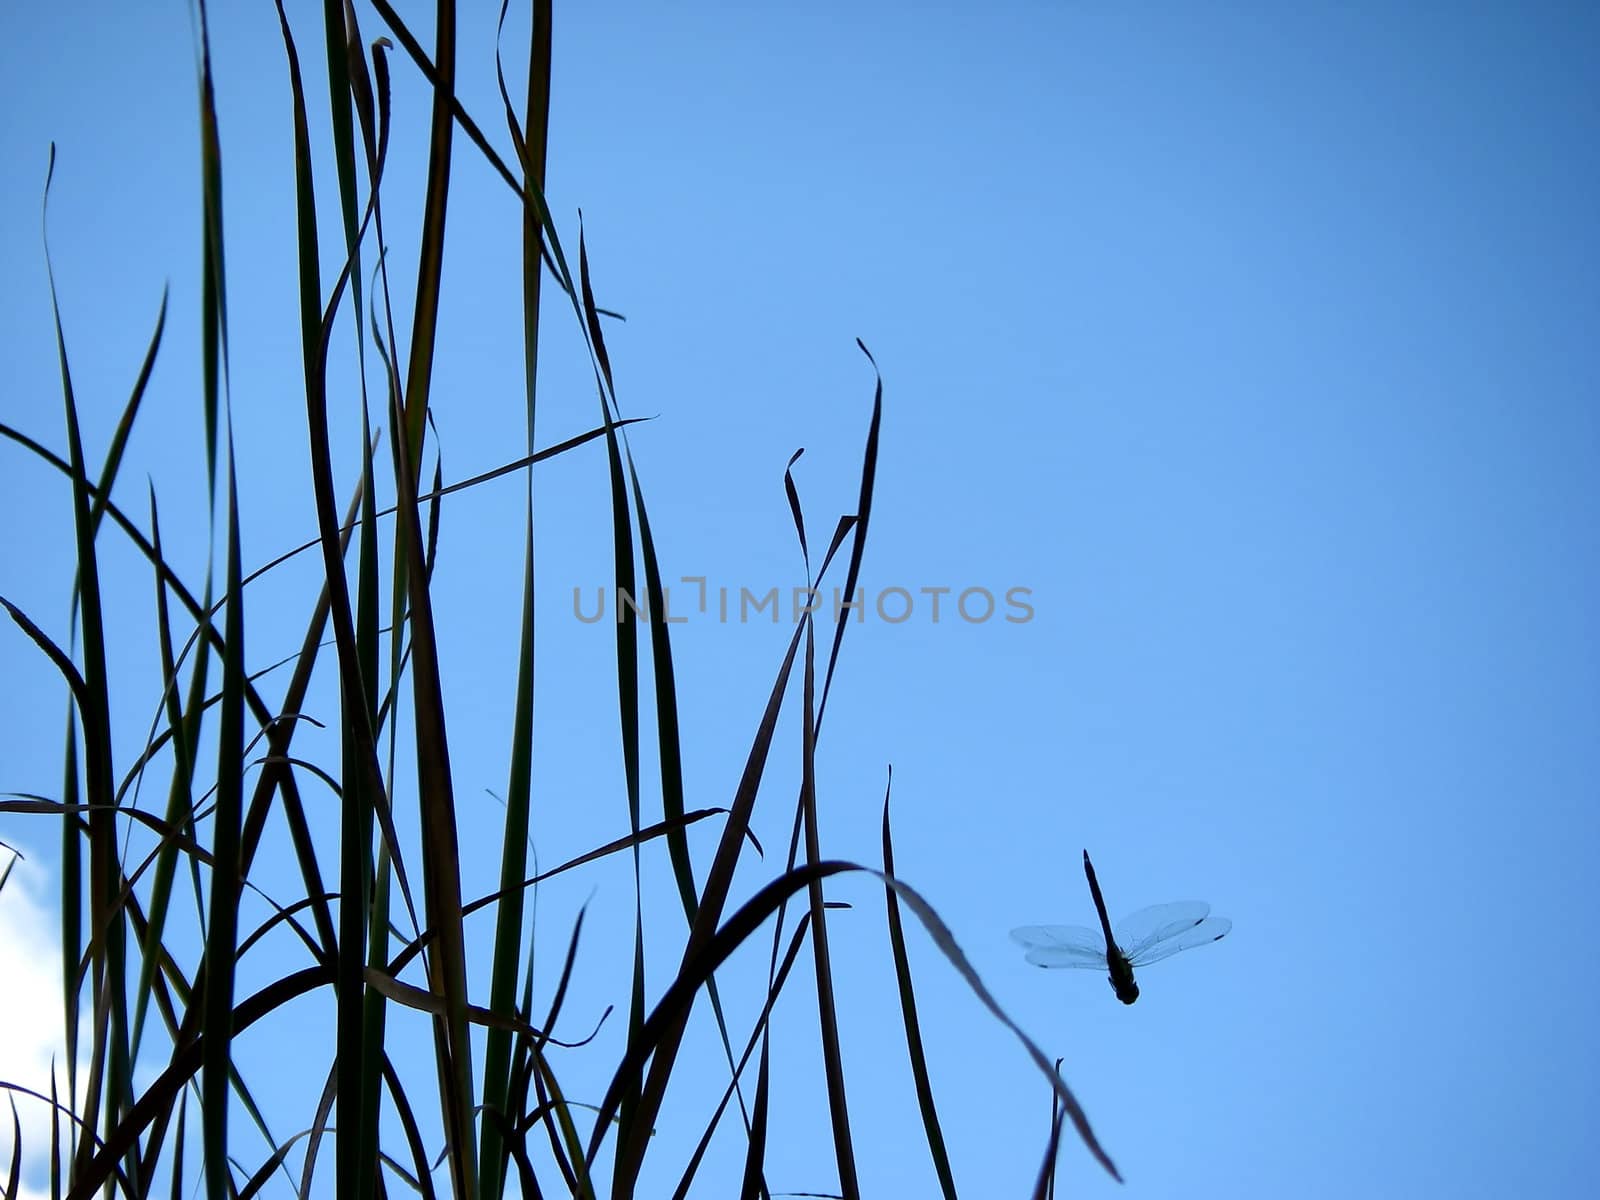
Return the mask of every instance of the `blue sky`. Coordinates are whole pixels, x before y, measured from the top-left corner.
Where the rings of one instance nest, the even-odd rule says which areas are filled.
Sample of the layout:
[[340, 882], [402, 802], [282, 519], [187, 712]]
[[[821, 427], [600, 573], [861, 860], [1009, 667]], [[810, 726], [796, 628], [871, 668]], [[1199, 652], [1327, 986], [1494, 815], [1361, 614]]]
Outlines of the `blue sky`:
[[[623, 411], [659, 419], [630, 431], [666, 573], [760, 591], [801, 582], [781, 474], [792, 451], [816, 546], [853, 502], [874, 377], [853, 342], [863, 338], [884, 374], [883, 442], [864, 587], [1031, 588], [1031, 622], [867, 621], [849, 632], [819, 751], [827, 854], [875, 864], [885, 768], [894, 764], [898, 867], [935, 904], [992, 990], [1063, 1068], [1135, 1196], [1581, 1195], [1597, 1164], [1593, 957], [1570, 928], [1592, 901], [1600, 677], [1595, 509], [1600, 105], [1595, 11], [1575, 4], [882, 5], [783, 10], [729, 4], [560, 6], [556, 15], [550, 203], [570, 250], [581, 206], [599, 302], [628, 316], [607, 330]], [[7, 22], [1, 305], [11, 377], [2, 419], [60, 448], [62, 411], [37, 218], [49, 142], [58, 144], [51, 242], [91, 461], [102, 454], [170, 281], [169, 334], [117, 499], [144, 513], [143, 475], [154, 480], [172, 553], [198, 583], [207, 532], [199, 437], [197, 164], [193, 37], [184, 5], [25, 10]], [[260, 3], [214, 13], [245, 558], [258, 563], [313, 534], [298, 378], [288, 87], [275, 12]], [[609, 580], [606, 468], [596, 446], [540, 473], [539, 857], [551, 864], [626, 831], [610, 629], [574, 620], [570, 592]], [[449, 500], [436, 590], [464, 838], [492, 847], [505, 780], [520, 566], [520, 486], [505, 480]], [[458, 138], [434, 405], [449, 479], [514, 458], [523, 430], [515, 199]], [[915, 930], [911, 946], [932, 1072], [964, 1193], [1022, 1195], [1037, 1168], [1049, 1097], [1022, 1053]], [[878, 890], [851, 879], [829, 893], [856, 905], [831, 925], [863, 1182], [870, 1195], [932, 1192], [901, 1043]], [[727, 804], [790, 628], [694, 619], [674, 630], [691, 804]], [[1092, 851], [1114, 915], [1166, 899], [1205, 898], [1235, 922], [1225, 942], [1151, 968], [1131, 1009], [1091, 974], [1032, 969], [1005, 936], [1011, 925], [1091, 919], [1078, 858]], [[63, 640], [71, 575], [70, 499], [58, 475], [7, 448], [0, 591]], [[778, 1010], [775, 1190], [834, 1188], [806, 972]], [[622, 861], [541, 890], [538, 928], [553, 958], [579, 905], [591, 900], [573, 1027], [625, 997], [632, 880]], [[1, 789], [57, 794], [64, 694], [51, 669], [16, 631], [0, 636]], [[148, 571], [108, 533], [121, 691], [119, 759], [131, 762], [157, 709]], [[242, 1052], [296, 1129], [326, 1068], [330, 1004]], [[570, 310], [547, 304], [540, 443], [592, 427], [599, 412]], [[386, 186], [392, 231], [420, 211], [426, 89], [396, 55], [396, 141]], [[256, 588], [251, 662], [262, 666], [296, 650], [316, 568], [301, 561]], [[54, 888], [55, 827], [7, 816], [0, 836], [29, 855], [0, 900], [9, 946], [40, 935], [25, 902]], [[755, 821], [769, 861], [747, 863], [746, 893], [775, 871], [791, 821], [799, 729], [790, 711]], [[503, 153], [490, 13], [463, 14], [459, 91]], [[663, 862], [645, 863], [656, 995], [682, 928]], [[674, 1180], [700, 1109], [686, 1100], [646, 1162]], [[600, 1095], [622, 1030], [616, 1019], [572, 1072]], [[1061, 1169], [1076, 1196], [1121, 1194], [1072, 1143]], [[319, 5], [289, 5], [308, 69], [321, 57]], [[390, 233], [399, 289], [414, 279], [415, 239]], [[706, 1028], [690, 1050], [719, 1060]]]

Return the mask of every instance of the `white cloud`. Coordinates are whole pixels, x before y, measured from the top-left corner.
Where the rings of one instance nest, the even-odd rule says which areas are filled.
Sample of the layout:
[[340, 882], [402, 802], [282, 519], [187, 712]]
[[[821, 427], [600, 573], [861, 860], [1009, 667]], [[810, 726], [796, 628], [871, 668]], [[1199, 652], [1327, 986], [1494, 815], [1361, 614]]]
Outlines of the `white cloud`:
[[[0, 1078], [49, 1095], [52, 1058], [58, 1064], [65, 1060], [62, 1024], [58, 915], [45, 899], [50, 880], [30, 857], [14, 863], [0, 895], [0, 1059]], [[24, 1185], [18, 1200], [41, 1200], [48, 1190], [49, 1106], [28, 1096], [17, 1096], [16, 1105], [22, 1128]], [[14, 1147], [9, 1103], [0, 1096], [0, 1173], [8, 1168]], [[0, 849], [0, 871], [12, 855]]]

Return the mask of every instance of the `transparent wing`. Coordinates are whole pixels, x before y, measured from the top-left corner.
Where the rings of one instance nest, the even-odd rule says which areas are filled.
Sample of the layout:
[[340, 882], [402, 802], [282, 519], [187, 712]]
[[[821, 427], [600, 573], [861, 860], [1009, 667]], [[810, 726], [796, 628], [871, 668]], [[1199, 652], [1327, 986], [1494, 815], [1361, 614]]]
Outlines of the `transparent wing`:
[[1149, 945], [1131, 960], [1135, 966], [1143, 966], [1160, 960], [1187, 949], [1211, 943], [1221, 938], [1229, 932], [1232, 924], [1229, 918], [1213, 917], [1203, 920], [1177, 933]]
[[1118, 948], [1130, 956], [1139, 949], [1197, 924], [1209, 915], [1209, 904], [1197, 901], [1181, 901], [1142, 908], [1124, 918], [1113, 929]]
[[1073, 968], [1107, 970], [1104, 935], [1088, 927], [1067, 925], [1017, 927], [1011, 931], [1011, 938], [1028, 949], [1026, 961], [1044, 968]]
[[1117, 944], [1134, 966], [1146, 965], [1181, 951], [1217, 940], [1229, 931], [1232, 922], [1224, 918], [1208, 918], [1209, 905], [1197, 900], [1154, 906], [1140, 910], [1121, 921], [1116, 930]]

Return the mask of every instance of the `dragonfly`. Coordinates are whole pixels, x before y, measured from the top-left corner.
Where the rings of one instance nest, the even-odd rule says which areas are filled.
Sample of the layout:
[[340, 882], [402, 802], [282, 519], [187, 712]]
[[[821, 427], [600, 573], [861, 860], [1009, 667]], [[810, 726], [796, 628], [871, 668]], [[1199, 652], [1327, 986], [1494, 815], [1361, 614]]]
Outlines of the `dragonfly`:
[[1105, 970], [1117, 998], [1130, 1006], [1140, 995], [1133, 968], [1146, 966], [1184, 950], [1218, 941], [1230, 931], [1232, 923], [1228, 918], [1210, 916], [1210, 906], [1206, 902], [1186, 901], [1157, 905], [1138, 910], [1118, 923], [1114, 934], [1092, 863], [1086, 850], [1083, 857], [1084, 869], [1102, 929], [1098, 932], [1087, 927], [1071, 925], [1019, 927], [1011, 931], [1011, 938], [1027, 948], [1026, 961], [1043, 968], [1073, 968]]

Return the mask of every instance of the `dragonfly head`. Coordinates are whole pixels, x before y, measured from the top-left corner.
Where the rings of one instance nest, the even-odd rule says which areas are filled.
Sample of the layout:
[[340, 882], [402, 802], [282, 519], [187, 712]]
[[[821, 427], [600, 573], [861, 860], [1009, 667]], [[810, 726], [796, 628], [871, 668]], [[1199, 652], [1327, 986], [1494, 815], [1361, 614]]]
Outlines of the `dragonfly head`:
[[1120, 980], [1114, 976], [1110, 978], [1111, 985], [1119, 1000], [1127, 1005], [1133, 1004], [1139, 997], [1139, 989], [1130, 972], [1125, 979]]

